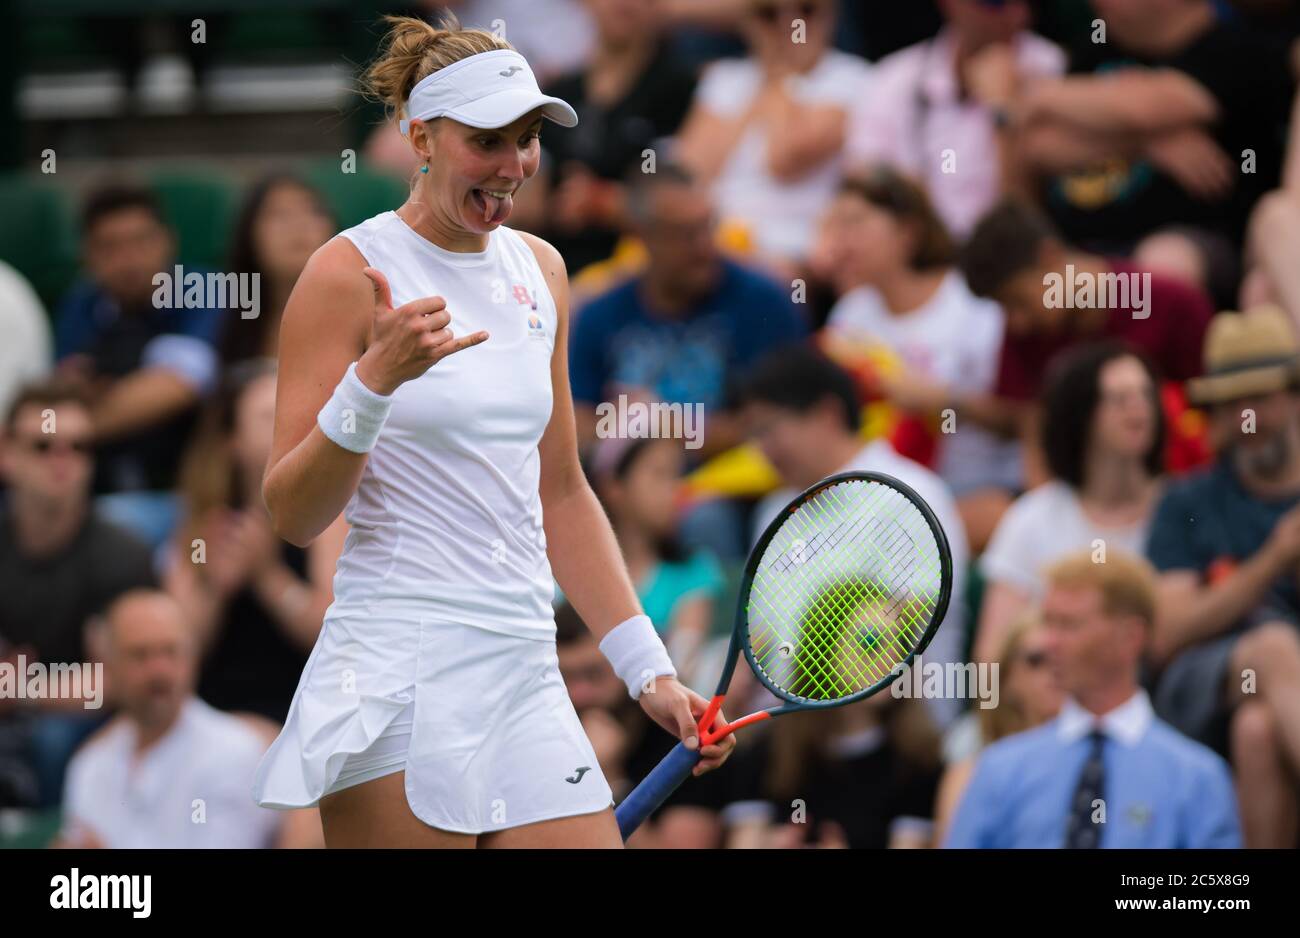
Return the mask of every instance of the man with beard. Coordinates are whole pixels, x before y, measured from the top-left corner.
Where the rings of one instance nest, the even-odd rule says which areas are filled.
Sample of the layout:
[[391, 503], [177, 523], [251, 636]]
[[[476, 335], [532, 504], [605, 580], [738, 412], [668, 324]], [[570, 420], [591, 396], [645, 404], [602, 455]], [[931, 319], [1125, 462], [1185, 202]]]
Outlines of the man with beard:
[[1261, 307], [1242, 313], [1221, 313], [1212, 321], [1205, 343], [1205, 376], [1189, 383], [1189, 396], [1208, 411], [1220, 457], [1215, 465], [1171, 484], [1153, 520], [1147, 554], [1162, 573], [1152, 657], [1160, 672], [1155, 698], [1156, 712], [1184, 732], [1229, 754], [1235, 770], [1246, 846], [1295, 847], [1297, 834], [1297, 775], [1300, 771], [1300, 450], [1300, 348], [1286, 314], [1276, 307]]

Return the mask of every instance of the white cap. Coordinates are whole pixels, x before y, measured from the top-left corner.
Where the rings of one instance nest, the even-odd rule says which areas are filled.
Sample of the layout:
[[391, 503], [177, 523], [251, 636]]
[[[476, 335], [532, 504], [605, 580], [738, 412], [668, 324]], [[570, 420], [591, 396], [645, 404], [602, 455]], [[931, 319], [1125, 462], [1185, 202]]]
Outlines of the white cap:
[[565, 127], [575, 126], [579, 120], [573, 108], [561, 99], [543, 94], [525, 58], [514, 50], [494, 50], [473, 55], [433, 72], [415, 85], [405, 105], [406, 118], [400, 122], [401, 133], [408, 134], [410, 120], [445, 116], [472, 127], [494, 129], [508, 125], [530, 111], [542, 106], [544, 116]]

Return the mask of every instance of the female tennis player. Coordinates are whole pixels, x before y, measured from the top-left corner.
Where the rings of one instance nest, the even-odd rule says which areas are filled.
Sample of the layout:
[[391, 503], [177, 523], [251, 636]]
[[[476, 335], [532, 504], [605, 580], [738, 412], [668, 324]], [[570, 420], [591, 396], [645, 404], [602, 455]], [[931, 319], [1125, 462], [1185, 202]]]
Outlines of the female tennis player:
[[[546, 241], [503, 227], [517, 190], [538, 168], [543, 117], [570, 128], [578, 118], [568, 103], [542, 94], [525, 59], [491, 32], [389, 17], [391, 31], [366, 77], [369, 90], [396, 111], [420, 163], [408, 202], [343, 232], [315, 252], [283, 313], [275, 435], [263, 491], [278, 534], [305, 546], [344, 511], [351, 528], [335, 575], [335, 599], [300, 680], [285, 727], [258, 769], [254, 797], [265, 807], [319, 806], [330, 847], [619, 847], [609, 788], [558, 674], [551, 602], [554, 578], [595, 635], [614, 669], [651, 718], [695, 749], [706, 700], [676, 682], [673, 664], [638, 602], [607, 520], [580, 470], [567, 370], [568, 286], [562, 258]], [[722, 764], [734, 742], [702, 747], [701, 770]]]

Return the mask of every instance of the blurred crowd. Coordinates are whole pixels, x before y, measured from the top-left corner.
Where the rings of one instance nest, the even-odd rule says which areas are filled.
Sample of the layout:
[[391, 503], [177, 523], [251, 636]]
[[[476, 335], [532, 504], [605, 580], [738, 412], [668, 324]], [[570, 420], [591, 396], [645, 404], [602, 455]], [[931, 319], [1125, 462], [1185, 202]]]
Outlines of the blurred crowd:
[[[1300, 60], [1300, 7], [1286, 0], [695, 0], [470, 0], [419, 7], [431, 19], [449, 8], [469, 27], [501, 20], [551, 92], [578, 109], [578, 127], [542, 131], [543, 167], [517, 198], [510, 225], [546, 237], [564, 254], [573, 287], [570, 372], [585, 467], [612, 523], [640, 596], [688, 684], [708, 694], [720, 666], [748, 548], [795, 492], [849, 468], [885, 472], [911, 484], [935, 510], [953, 550], [954, 602], [925, 659], [947, 665], [998, 665], [997, 706], [955, 694], [892, 695], [746, 730], [729, 765], [686, 784], [635, 838], [633, 846], [906, 847], [1097, 846], [1296, 847], [1300, 826], [1300, 123], [1291, 111]], [[154, 275], [187, 261], [155, 191], [124, 178], [105, 179], [80, 206], [81, 271], [49, 313], [20, 271], [0, 261], [0, 662], [102, 662], [107, 704], [0, 696], [0, 807], [56, 818], [57, 843], [86, 846], [312, 846], [322, 841], [315, 811], [265, 812], [250, 801], [251, 772], [284, 716], [329, 604], [344, 519], [303, 550], [275, 538], [260, 493], [274, 419], [278, 318], [308, 258], [340, 228], [326, 198], [304, 175], [277, 171], [248, 188], [231, 232], [224, 272], [260, 275], [259, 311], [155, 304]], [[557, 590], [559, 666], [607, 777], [621, 797], [674, 742], [645, 718]], [[600, 414], [613, 403], [675, 403], [703, 411], [701, 440], [611, 434]], [[363, 150], [368, 167], [408, 183], [417, 168], [393, 121], [376, 128]], [[725, 708], [733, 717], [772, 700], [743, 666]], [[1085, 822], [1101, 799], [1111, 816]]]

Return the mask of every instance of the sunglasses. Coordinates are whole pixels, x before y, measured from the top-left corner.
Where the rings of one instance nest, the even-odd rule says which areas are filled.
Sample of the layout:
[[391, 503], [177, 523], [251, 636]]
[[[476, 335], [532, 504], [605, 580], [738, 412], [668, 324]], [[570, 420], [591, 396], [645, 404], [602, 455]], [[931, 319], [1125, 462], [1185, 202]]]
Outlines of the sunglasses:
[[43, 435], [38, 437], [28, 439], [24, 442], [27, 448], [40, 455], [47, 455], [56, 450], [70, 451], [79, 455], [90, 455], [93, 451], [93, 443], [87, 438], [82, 438], [69, 440], [56, 438], [51, 435]]
[[805, 20], [811, 19], [820, 12], [821, 5], [813, 0], [804, 0], [804, 2], [790, 3], [764, 3], [755, 5], [751, 10], [755, 18], [768, 25], [773, 25], [780, 21], [782, 12], [787, 10], [794, 17], [801, 18]]

